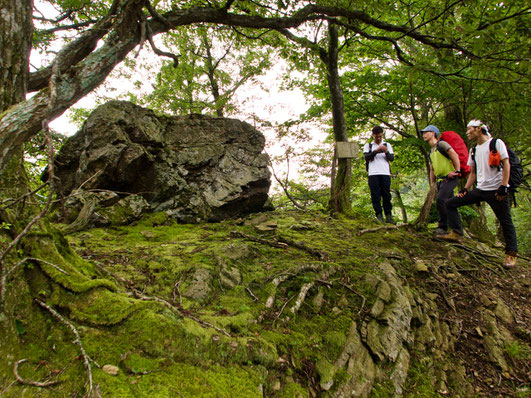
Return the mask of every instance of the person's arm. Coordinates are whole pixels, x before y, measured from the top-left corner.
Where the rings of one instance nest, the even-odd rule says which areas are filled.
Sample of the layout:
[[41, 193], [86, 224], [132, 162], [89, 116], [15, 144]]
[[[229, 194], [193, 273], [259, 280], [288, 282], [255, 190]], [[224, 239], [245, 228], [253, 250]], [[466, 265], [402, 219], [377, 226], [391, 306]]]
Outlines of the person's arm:
[[394, 160], [394, 153], [392, 153], [392, 148], [390, 152], [389, 148], [390, 144], [383, 145], [384, 149], [385, 147], [384, 151], [387, 161], [390, 162]]
[[364, 152], [364, 157], [366, 161], [372, 161], [375, 157], [377, 153], [376, 151], [370, 151], [369, 153], [370, 145], [372, 145], [373, 144], [368, 144], [365, 152], [365, 149]]
[[459, 177], [461, 174], [460, 163], [458, 155], [456, 151], [451, 148], [449, 148], [447, 152], [447, 153], [451, 160], [455, 171], [454, 172], [450, 172], [448, 175], [449, 178]]
[[457, 197], [461, 197], [465, 196], [468, 192], [468, 190], [472, 187], [476, 180], [476, 173], [475, 166], [473, 166], [472, 165], [470, 174], [469, 174], [464, 188], [458, 192]]
[[507, 157], [503, 159], [502, 160], [502, 182], [495, 195], [497, 200], [501, 201], [505, 199], [507, 195], [508, 191], [508, 186], [510, 175], [510, 165], [509, 158]]
[[503, 159], [502, 162], [502, 168], [503, 166], [502, 173], [502, 185], [507, 187], [509, 183], [510, 175], [510, 164], [508, 156], [507, 158]]

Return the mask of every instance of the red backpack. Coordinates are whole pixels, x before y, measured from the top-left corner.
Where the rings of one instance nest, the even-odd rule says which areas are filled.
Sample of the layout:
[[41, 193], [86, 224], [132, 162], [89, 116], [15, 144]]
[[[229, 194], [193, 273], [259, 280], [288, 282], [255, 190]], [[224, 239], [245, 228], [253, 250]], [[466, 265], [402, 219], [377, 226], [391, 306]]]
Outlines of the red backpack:
[[[469, 152], [467, 147], [464, 141], [459, 134], [453, 131], [444, 131], [438, 138], [448, 143], [452, 148], [458, 155], [460, 163], [461, 177], [465, 176], [469, 173], [471, 169], [468, 164]], [[449, 155], [442, 151], [441, 152], [445, 157], [449, 158]]]

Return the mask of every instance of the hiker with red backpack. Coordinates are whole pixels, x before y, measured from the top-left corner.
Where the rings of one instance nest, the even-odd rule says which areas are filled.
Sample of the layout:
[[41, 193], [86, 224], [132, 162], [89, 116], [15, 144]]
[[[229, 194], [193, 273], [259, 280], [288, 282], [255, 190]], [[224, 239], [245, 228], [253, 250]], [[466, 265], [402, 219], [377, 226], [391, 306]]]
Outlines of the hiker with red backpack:
[[466, 165], [466, 161], [461, 162], [460, 155], [463, 157], [463, 151], [467, 161], [468, 159], [468, 151], [462, 138], [456, 133], [452, 131], [446, 131], [441, 135], [438, 128], [433, 125], [429, 125], [421, 130], [424, 141], [431, 145], [432, 149], [430, 153], [430, 184], [437, 184], [437, 196], [436, 201], [439, 218], [438, 223], [438, 227], [435, 232], [436, 236], [440, 237], [447, 234], [448, 224], [447, 220], [446, 201], [454, 196], [454, 191], [458, 183], [458, 179], [466, 172], [466, 168], [461, 166], [462, 163]]
[[364, 156], [368, 173], [368, 180], [373, 208], [377, 218], [381, 222], [383, 222], [382, 207], [381, 201], [383, 204], [383, 210], [385, 213], [385, 222], [394, 224], [392, 213], [391, 194], [390, 190], [391, 182], [390, 167], [389, 162], [393, 161], [394, 157], [392, 146], [390, 144], [383, 141], [383, 128], [380, 126], [374, 126], [372, 132], [373, 142], [365, 144], [363, 151]]
[[[466, 133], [469, 140], [476, 142], [476, 146], [471, 148], [468, 164], [472, 167], [464, 188], [454, 198], [447, 200], [446, 205], [449, 225], [452, 230], [441, 238], [448, 241], [460, 242], [463, 230], [457, 207], [486, 201], [493, 210], [500, 223], [506, 245], [505, 250], [506, 256], [502, 266], [506, 268], [512, 268], [516, 265], [517, 257], [517, 240], [516, 231], [511, 218], [508, 188], [511, 171], [508, 151], [504, 141], [495, 138], [494, 148], [490, 149], [492, 138], [486, 125], [478, 120], [473, 120], [468, 123]], [[472, 185], [477, 182], [476, 188], [470, 190]]]

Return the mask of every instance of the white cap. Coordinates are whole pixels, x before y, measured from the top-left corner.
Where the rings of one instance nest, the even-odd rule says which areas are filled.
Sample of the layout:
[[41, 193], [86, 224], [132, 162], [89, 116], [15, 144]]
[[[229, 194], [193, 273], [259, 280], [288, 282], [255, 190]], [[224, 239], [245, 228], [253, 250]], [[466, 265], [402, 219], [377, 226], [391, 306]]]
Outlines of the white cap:
[[490, 137], [491, 135], [489, 131], [488, 132], [488, 127], [479, 120], [473, 119], [468, 123], [467, 128], [470, 127], [479, 127], [483, 130], [484, 130], [486, 135]]

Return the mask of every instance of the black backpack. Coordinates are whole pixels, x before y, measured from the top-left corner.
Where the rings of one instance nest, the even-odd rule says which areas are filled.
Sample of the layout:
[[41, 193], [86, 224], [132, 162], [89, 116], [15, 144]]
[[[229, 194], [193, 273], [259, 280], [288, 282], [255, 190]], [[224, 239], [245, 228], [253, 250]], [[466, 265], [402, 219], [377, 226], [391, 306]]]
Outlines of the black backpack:
[[[509, 190], [512, 194], [514, 205], [516, 207], [516, 203], [515, 192], [517, 192], [517, 189], [521, 184], [523, 176], [523, 169], [520, 160], [515, 152], [506, 145], [507, 150], [509, 159], [510, 167]], [[490, 142], [489, 147], [490, 152], [497, 153], [496, 146], [497, 138], [493, 138]], [[475, 164], [475, 159], [476, 147], [472, 148], [472, 158]], [[500, 166], [497, 167], [500, 169]]]

